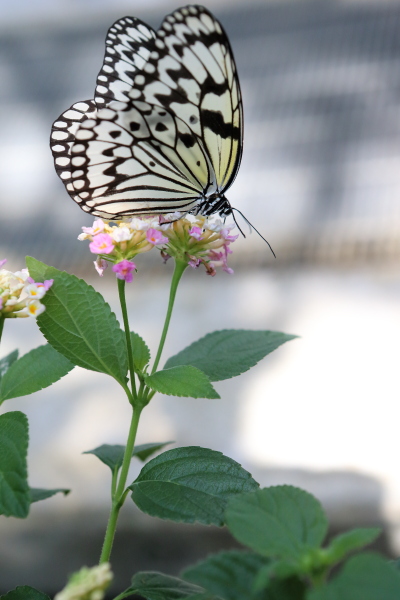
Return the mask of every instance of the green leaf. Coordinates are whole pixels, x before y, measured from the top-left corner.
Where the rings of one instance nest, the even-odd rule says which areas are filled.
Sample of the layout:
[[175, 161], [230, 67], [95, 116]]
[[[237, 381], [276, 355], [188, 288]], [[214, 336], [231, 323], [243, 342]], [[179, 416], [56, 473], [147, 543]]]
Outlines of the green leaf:
[[195, 600], [218, 600], [212, 595], [204, 592], [202, 588], [184, 581], [178, 578], [156, 572], [139, 572], [132, 578], [130, 587], [124, 593], [138, 594], [147, 600], [184, 600], [188, 599]]
[[164, 447], [175, 442], [170, 441], [163, 443], [151, 443], [139, 445], [135, 446], [133, 452], [132, 456], [136, 456], [140, 461], [144, 462], [153, 454]]
[[28, 586], [18, 586], [13, 590], [1, 596], [0, 595], [0, 600], [50, 600], [49, 596], [39, 591], [32, 587]]
[[37, 502], [52, 497], [58, 493], [62, 493], [66, 496], [70, 493], [69, 489], [62, 488], [54, 489], [30, 488], [31, 503]]
[[391, 561], [390, 562], [396, 570], [400, 571], [400, 558], [398, 558]]
[[[113, 471], [121, 468], [125, 451], [125, 445], [112, 445], [104, 444], [92, 450], [83, 452], [83, 454], [93, 454]], [[143, 462], [151, 455], [168, 444], [172, 443], [174, 442], [167, 442], [163, 443], [152, 443], [135, 446], [131, 455], [136, 457]]]
[[141, 372], [148, 363], [149, 363], [150, 359], [150, 351], [148, 347], [142, 338], [135, 332], [130, 332], [133, 353], [133, 357], [135, 368]]
[[372, 542], [378, 537], [382, 530], [378, 528], [357, 528], [339, 535], [333, 539], [326, 549], [327, 563], [328, 565], [334, 564], [340, 561], [348, 554], [353, 551], [364, 547]]
[[259, 362], [263, 358], [284, 343], [297, 337], [279, 332], [271, 331], [231, 330], [224, 330], [211, 333], [192, 344], [179, 353], [167, 360], [164, 368], [168, 369], [180, 365], [192, 365], [206, 374], [212, 382], [234, 377], [248, 370]]
[[274, 580], [270, 582], [268, 589], [261, 592], [252, 591], [254, 582], [259, 570], [267, 564], [268, 559], [259, 555], [243, 551], [233, 550], [208, 557], [203, 561], [185, 570], [182, 575], [186, 579], [201, 586], [225, 600], [304, 600], [305, 585], [298, 579], [292, 578], [281, 581]]
[[54, 279], [54, 283], [48, 291], [42, 301], [47, 310], [39, 316], [37, 320], [40, 328], [47, 341], [58, 351], [74, 364], [90, 370], [108, 374], [124, 385], [126, 381], [127, 365], [126, 343], [124, 335], [114, 314], [101, 295], [83, 280], [27, 257], [27, 264], [31, 277], [38, 281], [42, 281], [46, 279]]
[[298, 564], [288, 561], [273, 561], [261, 568], [254, 580], [253, 585], [253, 591], [260, 591], [266, 588], [270, 589], [278, 580], [287, 580], [291, 578], [296, 581], [299, 581], [296, 577], [301, 571]]
[[183, 447], [167, 451], [148, 462], [142, 469], [137, 479], [129, 486], [132, 491], [132, 499], [143, 512], [160, 518], [190, 523], [196, 521], [207, 524], [224, 525], [223, 516], [227, 501], [230, 496], [257, 489], [258, 485], [247, 471], [242, 468], [238, 463], [219, 452], [199, 447]]
[[275, 486], [230, 499], [226, 512], [226, 522], [229, 529], [236, 539], [245, 545], [265, 556], [274, 557], [280, 559], [299, 559], [304, 552], [310, 548], [319, 547], [326, 535], [328, 524], [326, 516], [319, 502], [310, 494], [300, 489], [290, 486]]
[[262, 600], [261, 594], [251, 594], [254, 579], [257, 573], [266, 563], [269, 560], [257, 554], [235, 550], [233, 550], [210, 556], [193, 566], [191, 566], [183, 571], [182, 577], [187, 580], [202, 587], [226, 600], [242, 600], [247, 597], [250, 600]]
[[28, 434], [28, 421], [26, 415], [18, 411], [0, 414], [0, 514], [7, 516], [12, 516], [20, 518], [24, 518], [28, 515], [30, 506], [30, 493], [27, 478], [27, 455], [29, 435]]
[[188, 365], [186, 366], [178, 366], [156, 372], [152, 375], [145, 376], [145, 382], [148, 387], [163, 394], [183, 397], [202, 398], [216, 399], [220, 397], [216, 391], [212, 386], [208, 377], [201, 371], [194, 367]]
[[84, 454], [93, 454], [113, 471], [120, 468], [122, 465], [125, 449], [125, 445], [115, 445], [104, 444], [94, 449], [82, 453]]
[[0, 360], [0, 383], [2, 378], [7, 371], [10, 367], [18, 358], [19, 351], [16, 349], [6, 356], [1, 359]]
[[397, 600], [400, 596], [400, 574], [389, 562], [379, 555], [372, 553], [363, 553], [349, 559], [344, 566], [338, 575], [328, 583], [318, 588], [309, 591], [307, 595], [307, 600]]
[[69, 360], [59, 353], [51, 346], [51, 345], [47, 344], [30, 351], [12, 364], [3, 377], [0, 383], [0, 404], [8, 399], [31, 394], [47, 387], [56, 382], [72, 370], [74, 366]]

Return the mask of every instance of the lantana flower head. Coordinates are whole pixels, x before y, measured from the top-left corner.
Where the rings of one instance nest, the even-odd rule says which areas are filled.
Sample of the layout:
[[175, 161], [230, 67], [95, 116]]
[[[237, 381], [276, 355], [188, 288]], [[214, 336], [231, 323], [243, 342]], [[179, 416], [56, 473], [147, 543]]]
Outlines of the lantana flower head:
[[228, 255], [233, 253], [229, 247], [238, 237], [238, 235], [232, 235], [231, 231], [234, 225], [226, 225], [219, 219], [208, 219], [202, 216], [192, 217], [187, 216], [169, 223], [169, 227], [164, 228], [164, 234], [168, 239], [168, 244], [161, 250], [164, 260], [171, 256], [180, 261], [185, 262], [194, 269], [202, 265], [206, 268], [207, 274], [214, 276], [216, 272], [216, 267], [222, 267], [227, 273], [232, 274], [233, 270], [227, 266]]
[[232, 226], [227, 226], [219, 219], [208, 219], [202, 216], [194, 217], [183, 217], [178, 211], [172, 214], [158, 217], [127, 218], [117, 224], [96, 219], [91, 227], [82, 227], [83, 233], [79, 235], [77, 239], [90, 241], [89, 248], [92, 253], [97, 254], [97, 258], [94, 263], [99, 276], [103, 275], [108, 263], [113, 263], [113, 270], [119, 278], [128, 282], [133, 280], [133, 271], [137, 269], [133, 261], [134, 257], [157, 247], [165, 261], [172, 257], [194, 268], [204, 265], [208, 274], [215, 275], [217, 266], [229, 273], [234, 273], [227, 265], [228, 254], [232, 253], [228, 246], [239, 237], [231, 233]]
[[[156, 246], [155, 241], [149, 238], [149, 232], [155, 231], [158, 226], [158, 221], [155, 217], [149, 218], [136, 218], [126, 219], [118, 223], [118, 224], [97, 219], [93, 222], [93, 227], [82, 227], [83, 232], [78, 237], [79, 240], [90, 240], [89, 248], [91, 252], [98, 255], [95, 263], [95, 267], [98, 273], [102, 276], [108, 263], [117, 265], [125, 261], [132, 262], [132, 259], [139, 254], [152, 250]], [[161, 231], [156, 232], [162, 237]], [[118, 274], [120, 270], [114, 271]], [[160, 244], [165, 243], [160, 240]]]
[[65, 588], [55, 596], [54, 600], [102, 600], [108, 587], [113, 579], [113, 575], [109, 563], [105, 563], [91, 568], [84, 567], [71, 576]]
[[[20, 318], [32, 316], [36, 317], [44, 311], [45, 307], [40, 301], [51, 286], [54, 280], [48, 280], [44, 282], [36, 282], [30, 277], [27, 268], [20, 271], [12, 272], [0, 267], [0, 318]], [[5, 265], [6, 259], [0, 261], [0, 266]]]

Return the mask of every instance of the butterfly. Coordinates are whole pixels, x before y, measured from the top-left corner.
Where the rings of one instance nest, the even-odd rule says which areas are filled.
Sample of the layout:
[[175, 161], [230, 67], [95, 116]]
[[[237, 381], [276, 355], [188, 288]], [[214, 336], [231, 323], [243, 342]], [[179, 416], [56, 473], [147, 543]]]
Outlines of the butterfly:
[[50, 143], [56, 170], [71, 197], [88, 213], [111, 220], [120, 219], [125, 216], [163, 214], [177, 211], [207, 216], [217, 213], [224, 217], [233, 212], [225, 193], [235, 179], [241, 162], [243, 138], [243, 112], [240, 88], [234, 59], [228, 38], [218, 20], [204, 7], [194, 5], [181, 8], [166, 17], [157, 32], [135, 17], [124, 17], [115, 22], [108, 31], [104, 61], [98, 76], [94, 99], [75, 103], [53, 123]]

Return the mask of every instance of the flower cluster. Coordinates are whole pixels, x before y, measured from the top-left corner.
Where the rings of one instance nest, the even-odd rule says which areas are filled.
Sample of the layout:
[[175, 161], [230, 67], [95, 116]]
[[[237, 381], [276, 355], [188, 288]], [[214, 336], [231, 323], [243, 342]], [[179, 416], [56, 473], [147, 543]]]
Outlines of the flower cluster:
[[233, 270], [227, 265], [228, 255], [233, 253], [229, 245], [239, 237], [230, 233], [235, 225], [226, 225], [219, 219], [208, 219], [202, 216], [194, 218], [179, 218], [171, 222], [165, 232], [168, 239], [168, 243], [162, 252], [165, 261], [170, 257], [185, 262], [194, 269], [202, 265], [206, 268], [207, 274], [215, 276], [217, 267], [221, 267], [226, 273], [233, 274]]
[[6, 318], [27, 317], [31, 316], [36, 317], [44, 311], [45, 307], [40, 301], [52, 284], [54, 280], [48, 280], [42, 283], [36, 282], [30, 277], [27, 269], [23, 269], [14, 273], [2, 268], [6, 261], [6, 259], [0, 261], [0, 318]]
[[215, 275], [217, 266], [230, 274], [234, 272], [227, 264], [228, 255], [233, 252], [229, 247], [231, 243], [237, 239], [238, 235], [231, 235], [232, 226], [226, 226], [220, 219], [213, 220], [202, 217], [182, 217], [179, 212], [171, 215], [147, 218], [134, 218], [122, 221], [118, 224], [104, 221], [98, 218], [94, 222], [92, 227], [82, 227], [83, 233], [78, 236], [78, 240], [90, 240], [89, 248], [91, 252], [97, 255], [97, 259], [93, 264], [101, 277], [109, 262], [113, 264], [112, 270], [116, 273], [117, 277], [128, 282], [132, 281], [136, 266], [132, 259], [138, 254], [147, 252], [155, 247], [159, 248], [164, 261], [171, 257], [194, 268], [204, 265], [208, 274]]
[[94, 264], [97, 271], [101, 277], [109, 262], [114, 263], [113, 270], [119, 278], [129, 282], [133, 280], [133, 272], [137, 267], [131, 260], [137, 255], [149, 251], [157, 245], [161, 245], [167, 241], [158, 229], [158, 219], [145, 219], [133, 218], [128, 221], [121, 221], [118, 225], [98, 219], [94, 220], [93, 227], [82, 227], [83, 233], [78, 236], [78, 240], [90, 240], [89, 248], [91, 252], [99, 256]]
[[54, 600], [103, 600], [106, 590], [113, 578], [109, 563], [104, 563], [98, 566], [90, 568], [84, 567], [79, 571], [73, 574], [70, 578], [65, 588], [55, 596]]

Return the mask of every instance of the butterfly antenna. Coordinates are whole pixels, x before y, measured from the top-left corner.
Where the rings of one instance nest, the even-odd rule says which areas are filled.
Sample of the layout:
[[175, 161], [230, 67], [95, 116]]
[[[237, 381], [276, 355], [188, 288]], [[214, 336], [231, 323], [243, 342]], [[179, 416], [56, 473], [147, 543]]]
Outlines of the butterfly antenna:
[[[273, 250], [270, 244], [261, 234], [251, 223], [244, 215], [239, 209], [235, 208], [232, 207], [232, 211], [235, 211], [239, 213], [249, 226], [261, 237], [268, 246], [274, 257], [275, 259], [276, 257], [275, 253]], [[232, 215], [236, 226], [240, 232], [243, 236], [244, 237], [246, 237], [242, 230], [238, 224], [234, 214], [232, 213]]]

